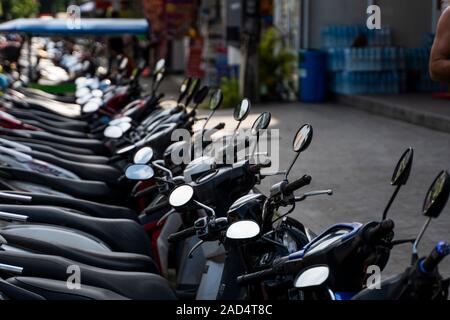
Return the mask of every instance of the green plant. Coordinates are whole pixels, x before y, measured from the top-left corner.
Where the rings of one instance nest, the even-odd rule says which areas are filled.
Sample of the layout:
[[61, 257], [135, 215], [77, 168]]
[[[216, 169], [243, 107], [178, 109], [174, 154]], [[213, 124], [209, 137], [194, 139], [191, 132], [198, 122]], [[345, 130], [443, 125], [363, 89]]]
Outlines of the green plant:
[[14, 19], [16, 18], [31, 17], [36, 16], [38, 12], [39, 8], [39, 2], [35, 0], [8, 0], [2, 2], [4, 13]]
[[222, 91], [224, 99], [223, 98], [222, 107], [225, 108], [233, 108], [237, 105], [238, 105], [241, 99], [241, 97], [239, 91], [239, 82], [237, 79], [233, 78], [230, 79], [225, 77], [221, 79], [220, 89], [222, 90]]
[[275, 27], [269, 27], [262, 35], [259, 47], [259, 75], [261, 94], [264, 98], [275, 99], [286, 99], [286, 91], [292, 89], [292, 81], [295, 69], [296, 69], [296, 55], [294, 54], [283, 45], [284, 40]]

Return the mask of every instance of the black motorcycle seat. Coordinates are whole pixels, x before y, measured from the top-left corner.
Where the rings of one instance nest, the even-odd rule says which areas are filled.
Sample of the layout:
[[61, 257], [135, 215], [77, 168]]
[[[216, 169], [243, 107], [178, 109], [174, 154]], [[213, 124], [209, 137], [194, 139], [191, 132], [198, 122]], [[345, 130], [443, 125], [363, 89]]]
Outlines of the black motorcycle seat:
[[53, 134], [62, 135], [60, 136], [71, 138], [79, 138], [84, 139], [93, 138], [92, 136], [86, 133], [63, 128], [59, 128], [54, 126], [49, 125], [37, 120], [26, 120], [25, 122], [30, 125], [37, 127], [44, 130], [46, 132]]
[[78, 148], [83, 148], [91, 150], [97, 154], [108, 154], [109, 152], [101, 140], [94, 139], [72, 138], [64, 137], [46, 132], [40, 131], [17, 130], [20, 132], [19, 133], [24, 131], [25, 134], [29, 134], [32, 139], [46, 140], [46, 141], [59, 143]]
[[5, 240], [5, 244], [17, 248], [39, 254], [58, 256], [92, 266], [112, 270], [138, 272], [145, 272], [159, 274], [158, 268], [153, 259], [146, 255], [142, 255], [130, 253], [112, 252], [103, 252], [79, 249], [62, 245], [56, 245], [48, 241], [38, 240], [30, 237], [7, 233], [0, 231], [0, 236]]
[[78, 263], [61, 257], [20, 252], [0, 252], [0, 263], [23, 268], [21, 276], [26, 276], [52, 279], [54, 280], [67, 281], [69, 274], [70, 267], [77, 266], [80, 272], [80, 276], [81, 286], [85, 285], [98, 287], [110, 290], [131, 299], [142, 300], [172, 300], [177, 298], [167, 280], [156, 274], [145, 273], [116, 271], [98, 268]]
[[[23, 144], [30, 147], [35, 151], [43, 152], [44, 153], [53, 155], [59, 158], [65, 159], [70, 161], [74, 161], [78, 163], [101, 164], [109, 164], [109, 158], [101, 156], [89, 155], [78, 154], [62, 151], [63, 150], [58, 150], [48, 145], [44, 145], [36, 143], [24, 142], [20, 142]], [[8, 137], [8, 140], [12, 140], [10, 137]]]
[[108, 219], [92, 217], [85, 215], [69, 211], [66, 209], [56, 207], [46, 206], [8, 205], [0, 205], [0, 212], [27, 216], [27, 222], [61, 226], [82, 231], [95, 237], [107, 244], [113, 251], [134, 253], [151, 256], [152, 252], [150, 240], [141, 225], [134, 221], [126, 219]]
[[40, 173], [24, 170], [0, 166], [0, 176], [7, 179], [11, 179], [43, 185], [51, 188], [57, 191], [65, 193], [78, 198], [96, 201], [104, 201], [107, 203], [118, 203], [123, 199], [123, 195], [110, 189], [104, 182], [83, 180], [77, 180], [62, 178], [46, 175]]
[[83, 179], [90, 180], [94, 180], [103, 181], [111, 185], [118, 185], [118, 179], [123, 173], [116, 168], [111, 166], [100, 164], [95, 164], [81, 163], [60, 158], [53, 155], [37, 151], [23, 151], [34, 158], [39, 159], [63, 168], [70, 171], [78, 176]]
[[87, 156], [97, 156], [94, 151], [84, 148], [79, 148], [49, 141], [39, 140], [34, 139], [27, 135], [23, 135], [8, 129], [0, 128], [0, 133], [5, 135], [8, 140], [16, 141], [33, 147], [33, 145], [39, 145], [46, 146], [50, 147], [59, 151], [66, 152], [72, 154]]
[[[0, 283], [0, 288], [5, 294], [8, 297], [13, 296], [9, 299], [18, 300], [54, 300], [58, 301], [69, 300], [130, 300], [116, 293], [106, 289], [83, 285], [78, 289], [70, 289], [67, 285], [66, 281], [60, 281], [42, 278], [24, 277], [14, 277], [7, 279], [6, 283], [7, 285]], [[11, 292], [15, 286], [15, 292], [11, 294]], [[19, 293], [17, 289], [22, 289], [23, 291]]]
[[[80, 199], [51, 195], [14, 191], [3, 191], [0, 195], [0, 203], [9, 204], [19, 203], [37, 205], [45, 205], [63, 207], [73, 209], [99, 218], [120, 219], [128, 219], [136, 221], [139, 221], [137, 213], [133, 210], [126, 207], [116, 206], [98, 203]], [[26, 198], [17, 199], [8, 197], [7, 194], [24, 196]]]
[[41, 296], [36, 293], [32, 292], [8, 282], [0, 278], [0, 300], [44, 300], [46, 299], [42, 296]]

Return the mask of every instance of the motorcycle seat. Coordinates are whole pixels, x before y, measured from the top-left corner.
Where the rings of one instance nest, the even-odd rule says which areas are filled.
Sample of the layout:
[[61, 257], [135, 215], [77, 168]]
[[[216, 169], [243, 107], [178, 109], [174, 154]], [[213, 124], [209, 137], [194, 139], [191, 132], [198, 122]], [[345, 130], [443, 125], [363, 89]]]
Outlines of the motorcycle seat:
[[60, 192], [68, 194], [77, 198], [96, 201], [104, 201], [107, 203], [117, 203], [123, 200], [123, 195], [110, 189], [104, 182], [83, 180], [77, 180], [61, 178], [30, 171], [0, 166], [0, 176], [10, 179], [33, 183], [46, 186]]
[[55, 256], [59, 256], [88, 265], [101, 268], [120, 271], [145, 272], [158, 274], [159, 270], [153, 259], [146, 255], [142, 255], [130, 253], [114, 252], [104, 252], [80, 249], [63, 245], [57, 245], [49, 241], [39, 240], [31, 237], [13, 234], [0, 231], [0, 238], [3, 237], [5, 246], [3, 247], [7, 252], [9, 247], [17, 248], [35, 253]]
[[66, 281], [60, 281], [48, 279], [29, 277], [14, 277], [2, 282], [0, 279], [0, 291], [10, 299], [15, 300], [67, 300], [130, 300], [112, 291], [100, 288], [84, 285], [79, 289], [74, 290], [68, 288]]
[[34, 158], [39, 159], [63, 168], [72, 172], [78, 176], [83, 179], [90, 180], [94, 180], [103, 181], [109, 184], [113, 185], [117, 185], [119, 178], [123, 173], [114, 167], [102, 164], [97, 164], [81, 163], [73, 161], [62, 159], [53, 155], [37, 151], [23, 151]]
[[20, 252], [6, 252], [4, 251], [0, 253], [0, 263], [23, 268], [21, 276], [29, 277], [37, 277], [63, 281], [67, 281], [69, 274], [70, 267], [76, 266], [79, 268], [81, 285], [93, 286], [107, 289], [131, 299], [140, 300], [171, 300], [176, 299], [175, 293], [169, 284], [167, 280], [156, 274], [133, 272], [128, 272], [116, 271], [98, 268], [75, 262], [61, 257]]
[[[20, 203], [24, 204], [58, 206], [73, 209], [90, 215], [94, 217], [116, 219], [130, 219], [138, 222], [138, 216], [135, 211], [126, 207], [116, 206], [104, 204], [73, 198], [35, 193], [12, 191], [2, 191], [0, 194], [0, 203], [9, 204]], [[14, 197], [14, 195], [19, 195], [19, 197]]]
[[56, 207], [46, 206], [8, 205], [0, 205], [0, 212], [27, 216], [27, 222], [60, 226], [82, 231], [93, 236], [107, 244], [113, 251], [122, 252], [128, 252], [150, 256], [152, 251], [150, 240], [141, 225], [134, 221], [126, 219], [106, 219], [93, 217], [73, 212], [66, 209]]

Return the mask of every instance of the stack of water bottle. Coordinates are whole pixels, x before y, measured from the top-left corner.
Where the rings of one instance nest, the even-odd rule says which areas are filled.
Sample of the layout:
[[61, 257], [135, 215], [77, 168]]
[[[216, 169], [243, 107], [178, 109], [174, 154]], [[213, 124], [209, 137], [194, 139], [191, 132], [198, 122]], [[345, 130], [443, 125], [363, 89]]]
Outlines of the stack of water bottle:
[[[380, 30], [370, 30], [361, 26], [332, 26], [325, 28], [323, 33], [325, 46], [328, 52], [328, 69], [331, 74], [331, 90], [337, 93], [350, 94], [379, 93], [398, 93], [404, 90], [406, 86], [406, 75], [404, 71], [406, 66], [406, 53], [404, 49], [393, 47], [391, 39], [391, 28], [384, 28]], [[357, 38], [363, 38], [366, 46], [359, 48], [352, 48]]]
[[[385, 28], [378, 30], [370, 30], [361, 26], [330, 26], [323, 30], [324, 46], [328, 53], [328, 70], [330, 74], [330, 87], [333, 92], [346, 94], [395, 93], [407, 91], [428, 92], [436, 92], [440, 90], [440, 84], [431, 80], [428, 70], [430, 50], [434, 39], [434, 34], [425, 34], [422, 48], [406, 49], [392, 46], [391, 36], [391, 29]], [[358, 43], [360, 47], [354, 45]]]

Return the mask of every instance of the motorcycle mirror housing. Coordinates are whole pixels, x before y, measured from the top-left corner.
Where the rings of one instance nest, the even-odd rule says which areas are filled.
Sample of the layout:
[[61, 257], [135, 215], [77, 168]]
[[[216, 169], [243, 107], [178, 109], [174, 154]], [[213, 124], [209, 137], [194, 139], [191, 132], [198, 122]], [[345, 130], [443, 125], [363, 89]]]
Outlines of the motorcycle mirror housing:
[[243, 220], [234, 223], [230, 225], [226, 232], [226, 237], [231, 240], [250, 240], [255, 238], [259, 235], [261, 231], [260, 226], [256, 222], [249, 220]]
[[100, 109], [100, 104], [94, 101], [89, 101], [84, 105], [82, 109], [83, 113], [93, 113]]
[[394, 186], [405, 185], [407, 182], [409, 178], [412, 166], [414, 155], [414, 151], [412, 148], [408, 148], [404, 153], [400, 159], [395, 169], [391, 180], [391, 184]]
[[271, 113], [269, 112], [263, 112], [256, 120], [252, 126], [251, 130], [251, 134], [255, 136], [257, 136], [259, 132], [259, 131], [267, 129], [269, 127], [271, 119]]
[[446, 205], [449, 197], [450, 191], [450, 177], [448, 171], [442, 171], [437, 177], [429, 189], [425, 198], [422, 210], [424, 215], [430, 218], [438, 218], [441, 213]]
[[178, 102], [179, 103], [185, 98], [189, 91], [190, 87], [192, 83], [192, 79], [190, 78], [186, 78], [183, 82], [181, 86], [180, 87]]
[[397, 164], [391, 179], [391, 185], [396, 186], [396, 188], [389, 201], [383, 213], [382, 220], [386, 219], [389, 210], [401, 187], [406, 184], [409, 178], [413, 162], [414, 155], [414, 151], [412, 148], [408, 148], [403, 154]]
[[121, 138], [123, 134], [123, 133], [122, 129], [118, 126], [107, 126], [104, 131], [104, 135], [106, 138], [117, 139]]
[[148, 147], [143, 147], [145, 148], [141, 148], [135, 155], [133, 159], [134, 163], [137, 164], [147, 164], [152, 160], [154, 153], [152, 148]]
[[186, 184], [178, 187], [174, 189], [171, 193], [169, 197], [169, 202], [172, 207], [176, 209], [183, 208], [185, 207], [193, 200], [194, 196], [194, 190], [192, 186]]
[[297, 153], [298, 153], [302, 152], [308, 148], [311, 143], [313, 136], [313, 129], [311, 125], [307, 124], [306, 124], [300, 128], [294, 138], [293, 143], [293, 150]]
[[324, 266], [314, 266], [307, 269], [301, 272], [297, 277], [294, 282], [294, 287], [298, 289], [313, 288], [319, 287], [325, 284], [329, 277], [330, 271], [328, 266], [322, 265]]
[[424, 234], [432, 220], [438, 218], [445, 207], [449, 197], [450, 191], [450, 177], [448, 171], [442, 171], [437, 177], [432, 184], [427, 193], [424, 202], [422, 212], [428, 218], [418, 235], [413, 245], [412, 263], [414, 264], [418, 259], [418, 253], [417, 249], [420, 242]]
[[196, 93], [199, 89], [201, 84], [201, 80], [199, 79], [194, 79], [192, 82], [191, 86], [190, 86], [188, 95], [186, 99], [185, 105], [188, 106]]
[[239, 105], [234, 109], [234, 119], [239, 122], [240, 122], [244, 121], [247, 117], [249, 113], [251, 108], [251, 104], [249, 100], [247, 99], [243, 99]]
[[136, 164], [128, 167], [125, 172], [125, 176], [130, 180], [135, 181], [143, 181], [151, 179], [154, 175], [154, 171], [153, 170], [150, 166], [141, 164]]
[[194, 96], [193, 101], [195, 105], [196, 106], [197, 106], [202, 103], [208, 94], [209, 92], [209, 88], [208, 86], [203, 86], [199, 91], [198, 90]]
[[109, 122], [109, 126], [116, 126], [120, 124], [121, 123], [126, 122], [130, 122], [133, 120], [129, 117], [119, 117], [121, 118], [113, 119], [113, 120]]
[[288, 177], [290, 172], [291, 171], [293, 166], [297, 160], [301, 152], [302, 152], [307, 149], [310, 145], [312, 141], [313, 135], [313, 128], [310, 124], [305, 124], [298, 130], [294, 138], [293, 143], [293, 149], [295, 153], [296, 151], [296, 155], [285, 174], [285, 179], [286, 181]]
[[212, 94], [209, 105], [209, 109], [212, 111], [216, 111], [220, 106], [222, 104], [223, 98], [222, 90], [218, 89]]
[[162, 72], [165, 67], [166, 62], [165, 59], [162, 59], [158, 60], [155, 66], [155, 68], [153, 74], [155, 75]]

